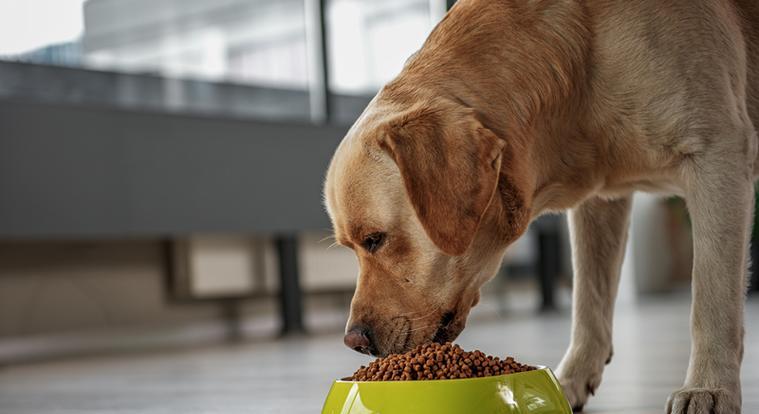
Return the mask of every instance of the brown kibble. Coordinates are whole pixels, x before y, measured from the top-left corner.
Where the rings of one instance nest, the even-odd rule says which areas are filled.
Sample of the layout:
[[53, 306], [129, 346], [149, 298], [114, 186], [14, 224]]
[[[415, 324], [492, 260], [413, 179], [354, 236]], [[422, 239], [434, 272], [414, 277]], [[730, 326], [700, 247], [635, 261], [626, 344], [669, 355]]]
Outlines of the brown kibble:
[[433, 343], [419, 346], [404, 354], [393, 354], [386, 357], [377, 359], [366, 366], [361, 366], [350, 379], [356, 381], [393, 381], [459, 379], [502, 375], [533, 370], [537, 368], [516, 362], [511, 356], [502, 360], [497, 357], [489, 356], [478, 350], [471, 352], [466, 352], [459, 346], [451, 343], [441, 344]]

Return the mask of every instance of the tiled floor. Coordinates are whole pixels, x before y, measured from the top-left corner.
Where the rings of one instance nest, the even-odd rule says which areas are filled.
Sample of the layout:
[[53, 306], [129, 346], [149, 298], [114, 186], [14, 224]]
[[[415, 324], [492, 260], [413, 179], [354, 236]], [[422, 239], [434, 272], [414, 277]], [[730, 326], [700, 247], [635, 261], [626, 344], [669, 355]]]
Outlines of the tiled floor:
[[[95, 357], [8, 367], [0, 370], [0, 414], [91, 413], [318, 413], [332, 378], [346, 375], [368, 359], [343, 348], [339, 334], [275, 342], [255, 343], [168, 352]], [[604, 382], [585, 410], [591, 413], [660, 413], [668, 393], [680, 384], [686, 368], [689, 347], [688, 324], [688, 301], [683, 299], [663, 298], [635, 306], [621, 307], [617, 311], [615, 338], [615, 358], [607, 370]], [[459, 341], [466, 348], [476, 347], [489, 353], [514, 355], [522, 361], [555, 366], [568, 342], [569, 320], [567, 312], [539, 317], [526, 313], [498, 320], [475, 320]], [[743, 373], [744, 413], [759, 413], [759, 299], [751, 299], [746, 311], [748, 328]]]

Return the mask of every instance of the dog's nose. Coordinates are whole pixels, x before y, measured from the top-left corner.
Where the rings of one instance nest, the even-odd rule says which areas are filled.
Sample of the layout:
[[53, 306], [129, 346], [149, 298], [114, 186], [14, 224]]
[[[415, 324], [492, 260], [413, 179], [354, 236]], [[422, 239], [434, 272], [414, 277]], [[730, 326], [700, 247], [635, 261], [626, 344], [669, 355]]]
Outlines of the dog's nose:
[[345, 345], [358, 352], [366, 354], [372, 354], [376, 353], [374, 346], [371, 340], [371, 334], [368, 328], [361, 326], [355, 326], [350, 328], [344, 338]]

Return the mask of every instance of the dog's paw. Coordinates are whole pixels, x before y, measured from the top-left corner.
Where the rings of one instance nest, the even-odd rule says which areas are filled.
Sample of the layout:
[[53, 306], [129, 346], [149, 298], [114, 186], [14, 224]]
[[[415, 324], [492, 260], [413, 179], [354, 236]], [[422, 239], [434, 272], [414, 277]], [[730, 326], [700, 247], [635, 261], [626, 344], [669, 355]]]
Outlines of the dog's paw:
[[583, 373], [575, 372], [571, 374], [567, 373], [563, 374], [560, 367], [558, 379], [562, 386], [564, 393], [574, 412], [581, 412], [590, 395], [594, 395], [595, 391], [600, 384], [602, 375], [599, 373], [590, 373], [592, 372]]
[[667, 414], [740, 414], [741, 410], [741, 400], [740, 396], [723, 389], [713, 389], [690, 387], [686, 387], [672, 393], [667, 402]]

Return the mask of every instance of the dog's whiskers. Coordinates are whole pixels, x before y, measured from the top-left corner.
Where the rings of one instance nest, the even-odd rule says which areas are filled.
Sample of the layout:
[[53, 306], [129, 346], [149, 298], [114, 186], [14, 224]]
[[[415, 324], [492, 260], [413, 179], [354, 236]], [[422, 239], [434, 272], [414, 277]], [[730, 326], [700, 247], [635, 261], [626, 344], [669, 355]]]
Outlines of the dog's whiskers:
[[332, 234], [331, 234], [319, 240], [318, 243], [322, 243], [323, 242], [331, 239], [334, 240], [335, 238], [336, 237]]
[[436, 324], [429, 324], [431, 325], [426, 325], [412, 329], [406, 331], [407, 336], [409, 334], [417, 331], [426, 329], [431, 328], [436, 326]]
[[[423, 312], [425, 312], [425, 310], [421, 310], [423, 311], [412, 311], [404, 313], [398, 315], [398, 317], [407, 317], [415, 314], [419, 314]], [[418, 320], [428, 316], [433, 313], [437, 311], [442, 307], [437, 305], [434, 309], [423, 316], [415, 318], [409, 320]]]
[[419, 317], [409, 319], [409, 321], [415, 321], [427, 318], [428, 317], [438, 311], [439, 311], [440, 307], [441, 306], [438, 306], [431, 311], [424, 315]]
[[402, 313], [397, 315], [397, 317], [407, 317], [411, 315], [417, 314], [422, 312], [424, 311], [409, 311], [411, 312]]

